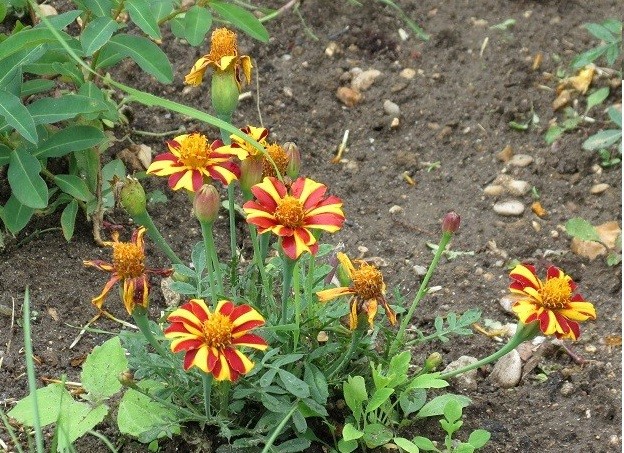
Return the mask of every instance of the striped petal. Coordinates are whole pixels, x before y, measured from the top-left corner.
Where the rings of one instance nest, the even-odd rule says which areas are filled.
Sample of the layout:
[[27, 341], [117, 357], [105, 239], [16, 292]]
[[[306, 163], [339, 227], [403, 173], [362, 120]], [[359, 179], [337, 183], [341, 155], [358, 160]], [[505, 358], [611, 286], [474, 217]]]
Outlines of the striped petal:
[[101, 309], [107, 295], [110, 290], [120, 279], [120, 278], [117, 274], [113, 274], [107, 282], [104, 287], [101, 293], [96, 297], [92, 299], [92, 304], [96, 306], [99, 309]]
[[232, 344], [238, 346], [245, 346], [253, 348], [260, 350], [265, 350], [268, 346], [265, 340], [261, 337], [257, 335], [248, 333], [233, 339]]
[[510, 278], [521, 284], [525, 287], [530, 287], [536, 290], [542, 287], [542, 283], [537, 277], [535, 273], [535, 269], [533, 265], [528, 265], [518, 264], [510, 273]]
[[97, 269], [108, 272], [112, 272], [114, 269], [113, 263], [109, 263], [102, 260], [83, 260], [83, 265], [97, 268]]
[[316, 293], [317, 297], [318, 297], [319, 301], [323, 303], [334, 299], [342, 296], [351, 295], [355, 292], [348, 287], [335, 287], [337, 288], [332, 288], [325, 290], [320, 291]]

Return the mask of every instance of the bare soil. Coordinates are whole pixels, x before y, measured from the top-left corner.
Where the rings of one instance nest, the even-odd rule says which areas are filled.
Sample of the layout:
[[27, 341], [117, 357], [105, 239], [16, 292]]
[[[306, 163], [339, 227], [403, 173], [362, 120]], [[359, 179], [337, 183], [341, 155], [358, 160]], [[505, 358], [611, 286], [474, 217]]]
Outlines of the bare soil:
[[[621, 166], [600, 170], [598, 155], [581, 150], [582, 142], [604, 125], [605, 114], [593, 125], [586, 124], [549, 146], [542, 138], [553, 113], [557, 69], [566, 69], [573, 56], [598, 44], [581, 25], [621, 16], [619, 1], [603, 0], [589, 3], [576, 1], [402, 1], [398, 4], [432, 36], [426, 43], [412, 35], [402, 41], [397, 29], [409, 29], [391, 11], [377, 2], [352, 3], [307, 0], [300, 8], [305, 24], [292, 12], [267, 24], [272, 37], [268, 46], [239, 35], [241, 51], [254, 57], [260, 92], [252, 85], [252, 97], [242, 102], [233, 120], [239, 126], [260, 124], [256, 103], [275, 140], [297, 142], [303, 154], [303, 174], [324, 183], [344, 200], [347, 219], [344, 230], [325, 240], [343, 242], [351, 255], [366, 247], [366, 257], [380, 257], [389, 288], [397, 287], [411, 301], [421, 281], [413, 266], [427, 266], [433, 254], [425, 242], [438, 242], [441, 216], [453, 209], [462, 217], [461, 229], [452, 242], [452, 249], [475, 253], [442, 262], [431, 284], [442, 288], [424, 300], [414, 324], [431, 332], [435, 316], [479, 307], [484, 317], [505, 323], [516, 321], [497, 302], [507, 292], [509, 260], [533, 262], [543, 271], [552, 263], [573, 276], [585, 298], [595, 304], [599, 319], [583, 325], [581, 340], [568, 346], [583, 359], [581, 364], [559, 346], [547, 347], [537, 367], [512, 389], [499, 389], [486, 378], [491, 368], [481, 369], [476, 390], [462, 391], [474, 401], [466, 411], [466, 429], [485, 428], [493, 434], [485, 452], [621, 452], [621, 347], [612, 340], [621, 336], [621, 265], [609, 267], [602, 256], [592, 261], [570, 253], [570, 238], [561, 228], [570, 217], [581, 217], [595, 224], [621, 219]], [[14, 310], [15, 319], [4, 313], [0, 316], [0, 400], [5, 411], [27, 393], [20, 321], [24, 289], [29, 286], [36, 316], [33, 332], [38, 377], [78, 379], [81, 359], [108, 336], [88, 333], [73, 349], [68, 348], [82, 326], [96, 313], [89, 300], [101, 290], [107, 276], [82, 266], [82, 259], [108, 258], [108, 252], [94, 245], [90, 224], [81, 220], [74, 239], [67, 245], [57, 227], [58, 215], [38, 219], [17, 238], [8, 241], [0, 259], [0, 304]], [[161, 86], [128, 61], [115, 76], [122, 82], [210, 112], [208, 84], [196, 89], [184, 88], [183, 77], [205, 48], [192, 48], [169, 35], [162, 44], [177, 70], [174, 84]], [[188, 260], [191, 247], [201, 236], [184, 194], [169, 192], [164, 179], [146, 181], [147, 190], [162, 189], [170, 199], [149, 209], [179, 255]], [[164, 150], [163, 142], [131, 131], [165, 132], [180, 127], [212, 133], [204, 125], [160, 110], [131, 105], [129, 131], [116, 131], [118, 138], [130, 131], [133, 142], [149, 144], [156, 154]], [[492, 338], [478, 333], [443, 344], [434, 343], [413, 352], [419, 360], [436, 350], [443, 354], [445, 364], [463, 355], [482, 357], [499, 347]], [[534, 186], [548, 215], [541, 219], [531, 211], [532, 195], [487, 197], [482, 190], [502, 173]], [[380, 70], [382, 74], [351, 109], [336, 99], [337, 88], [349, 85], [346, 74], [355, 67]], [[510, 198], [520, 200], [527, 208], [521, 216], [503, 217], [493, 211], [494, 202]], [[510, 166], [496, 156], [507, 146], [534, 159], [527, 167]], [[208, 451], [179, 439], [162, 443], [163, 451]], [[621, 84], [607, 80], [596, 81], [595, 87], [612, 84], [612, 93], [605, 105], [621, 102]], [[347, 151], [339, 164], [330, 163], [346, 129], [350, 131]], [[400, 107], [399, 126], [391, 129], [392, 117], [384, 112], [383, 101], [390, 100]], [[146, 451], [146, 447], [129, 439], [115, 439], [123, 452]], [[148, 244], [150, 266], [166, 266], [164, 255]], [[523, 132], [510, 128], [508, 122], [528, 123], [534, 113], [540, 120]], [[107, 307], [121, 317], [125, 313], [117, 295], [112, 295]], [[101, 444], [86, 440], [78, 443], [78, 451], [101, 451]], [[150, 309], [155, 318], [165, 306], [157, 290]], [[107, 219], [130, 226], [128, 216], [116, 210]], [[221, 220], [217, 229], [219, 242], [227, 244], [227, 225]], [[515, 18], [516, 24], [505, 32], [489, 27]], [[115, 332], [120, 326], [103, 319], [96, 327]], [[597, 182], [611, 186], [598, 196], [589, 192]], [[429, 423], [427, 433], [442, 439], [440, 427]], [[544, 55], [539, 70], [531, 69], [536, 54]], [[417, 71], [411, 80], [400, 75], [406, 67]], [[127, 141], [108, 151], [111, 159]], [[114, 436], [114, 429], [103, 426], [103, 433]], [[0, 427], [0, 437], [8, 442], [8, 434]]]

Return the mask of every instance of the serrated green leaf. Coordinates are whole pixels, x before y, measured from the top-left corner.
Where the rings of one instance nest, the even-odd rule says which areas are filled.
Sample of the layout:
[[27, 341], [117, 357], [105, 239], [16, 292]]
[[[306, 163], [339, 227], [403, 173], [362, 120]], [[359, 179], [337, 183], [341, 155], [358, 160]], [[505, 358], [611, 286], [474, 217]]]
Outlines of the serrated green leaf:
[[0, 90], [0, 115], [3, 116], [7, 124], [15, 129], [20, 135], [33, 144], [37, 144], [38, 139], [35, 122], [26, 107], [22, 104], [20, 99], [15, 95], [4, 90]]
[[422, 418], [443, 415], [444, 408], [449, 401], [456, 400], [462, 408], [467, 407], [470, 403], [471, 400], [465, 396], [452, 394], [444, 394], [434, 398], [423, 406], [417, 414], [417, 418]]
[[600, 241], [600, 237], [594, 226], [589, 222], [582, 218], [572, 218], [567, 221], [565, 226], [566, 232], [570, 235], [578, 238], [582, 240], [591, 241]]
[[232, 25], [246, 33], [250, 36], [262, 42], [268, 42], [269, 36], [268, 32], [262, 23], [250, 12], [243, 8], [233, 4], [213, 0], [207, 5], [219, 15], [226, 20], [232, 23]]
[[97, 17], [107, 16], [111, 16], [111, 11], [113, 7], [113, 4], [111, 0], [83, 0], [84, 5]]
[[385, 425], [378, 423], [367, 424], [364, 430], [364, 434], [362, 438], [368, 448], [376, 448], [386, 444], [392, 440], [393, 435], [392, 431], [388, 429]]
[[109, 66], [121, 58], [130, 57], [145, 71], [154, 76], [159, 82], [166, 83], [172, 82], [173, 78], [173, 73], [171, 65], [165, 53], [155, 44], [147, 38], [125, 34], [119, 34], [112, 37], [109, 42], [100, 49], [100, 58], [97, 65], [98, 69]]
[[60, 157], [75, 151], [79, 151], [97, 146], [105, 140], [106, 136], [103, 131], [93, 126], [77, 125], [73, 125], [57, 132], [42, 143], [37, 150], [32, 153], [35, 157], [41, 158]]
[[106, 110], [107, 106], [103, 102], [80, 95], [74, 94], [68, 94], [55, 98], [48, 97], [39, 99], [28, 105], [27, 108], [36, 124], [49, 124], [73, 118], [81, 114], [92, 113]]
[[84, 180], [77, 176], [68, 174], [66, 175], [54, 175], [54, 181], [61, 190], [75, 198], [75, 199], [87, 202], [95, 197], [89, 190]]
[[78, 204], [76, 200], [71, 200], [66, 206], [63, 210], [60, 221], [63, 235], [67, 242], [69, 242], [73, 236], [75, 226], [75, 222], [78, 210]]
[[595, 91], [587, 97], [587, 106], [586, 110], [588, 111], [595, 106], [603, 102], [608, 96], [610, 91], [608, 87], [604, 87]]
[[622, 135], [622, 131], [618, 129], [609, 129], [600, 131], [586, 139], [582, 145], [583, 149], [590, 151], [605, 149], [615, 144], [621, 140]]
[[372, 395], [366, 406], [365, 411], [367, 413], [371, 412], [377, 409], [388, 400], [390, 396], [394, 393], [394, 388], [382, 388], [376, 390]]
[[100, 49], [112, 36], [119, 27], [116, 21], [113, 20], [109, 17], [99, 17], [89, 23], [80, 36], [80, 42], [86, 56], [91, 56], [96, 51]]
[[186, 12], [184, 19], [184, 36], [191, 46], [198, 46], [203, 42], [206, 35], [211, 28], [212, 24], [212, 14], [208, 9], [195, 5]]
[[81, 377], [81, 382], [84, 389], [88, 392], [91, 401], [98, 401], [112, 396], [121, 390], [122, 386], [119, 380], [120, 374], [128, 369], [128, 362], [124, 350], [121, 345], [120, 339], [116, 336], [108, 340], [100, 346], [95, 347], [84, 362]]
[[308, 385], [302, 380], [298, 378], [293, 374], [285, 370], [279, 368], [278, 374], [284, 385], [284, 388], [294, 395], [299, 398], [306, 398], [310, 396], [310, 389]]
[[157, 21], [152, 12], [148, 1], [144, 0], [126, 0], [125, 5], [132, 21], [145, 33], [153, 39], [161, 39], [161, 35]]
[[23, 82], [21, 86], [20, 97], [24, 97], [48, 91], [55, 87], [55, 82], [51, 80], [45, 79], [32, 79]]
[[393, 440], [394, 443], [403, 450], [404, 450], [408, 453], [419, 453], [419, 448], [412, 442], [405, 438], [399, 437], [395, 437]]
[[11, 152], [7, 175], [13, 194], [21, 203], [32, 208], [38, 209], [42, 209], [46, 207], [48, 203], [48, 189], [46, 184], [40, 175], [41, 165], [37, 158], [32, 155], [27, 149], [19, 148]]
[[344, 425], [342, 432], [343, 440], [349, 442], [347, 441], [355, 440], [361, 438], [364, 434], [364, 432], [357, 429], [353, 424], [349, 423], [348, 423]]
[[492, 435], [488, 431], [481, 429], [477, 429], [472, 432], [469, 437], [468, 442], [471, 445], [476, 448], [481, 448], [486, 445]]
[[3, 213], [3, 221], [8, 230], [13, 234], [16, 234], [26, 226], [34, 213], [34, 209], [23, 204], [13, 195], [11, 195], [4, 206]]

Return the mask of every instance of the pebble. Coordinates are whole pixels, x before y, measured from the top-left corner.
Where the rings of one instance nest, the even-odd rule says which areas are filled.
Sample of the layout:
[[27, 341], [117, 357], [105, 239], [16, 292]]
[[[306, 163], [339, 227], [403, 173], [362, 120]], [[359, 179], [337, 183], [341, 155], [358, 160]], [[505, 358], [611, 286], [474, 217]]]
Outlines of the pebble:
[[527, 181], [519, 180], [510, 180], [506, 186], [507, 189], [512, 195], [519, 196], [525, 195], [527, 193], [531, 190], [531, 185]]
[[541, 226], [537, 221], [533, 220], [531, 223], [533, 229], [537, 232], [541, 231]]
[[599, 183], [601, 184], [596, 184], [591, 187], [590, 192], [592, 194], [596, 195], [600, 194], [604, 192], [610, 187], [609, 184], [603, 183]]
[[517, 301], [517, 297], [509, 294], [504, 296], [499, 299], [499, 303], [504, 310], [509, 313], [513, 312], [511, 308], [515, 302]]
[[500, 185], [496, 184], [491, 184], [484, 188], [483, 193], [488, 196], [497, 196], [501, 195], [504, 191], [504, 187]]
[[396, 117], [392, 119], [390, 126], [391, 129], [396, 129], [400, 126], [400, 122], [399, 118]]
[[410, 68], [405, 68], [399, 73], [400, 77], [410, 80], [414, 78], [416, 74], [416, 72], [414, 69]]
[[336, 93], [337, 98], [345, 105], [348, 107], [352, 107], [361, 101], [363, 97], [361, 93], [351, 88], [344, 86], [339, 87]]
[[597, 350], [596, 346], [594, 345], [589, 344], [584, 347], [584, 350], [589, 353], [595, 353]]
[[503, 150], [499, 152], [496, 156], [500, 161], [504, 162], [508, 162], [513, 156], [514, 155], [512, 147], [510, 145], [506, 145]]
[[414, 272], [419, 276], [423, 276], [426, 274], [427, 270], [428, 269], [424, 266], [418, 265], [414, 265], [413, 268]]
[[353, 78], [351, 82], [351, 87], [355, 90], [362, 92], [370, 88], [376, 79], [381, 75], [381, 71], [374, 69], [370, 69], [357, 74]]
[[489, 378], [494, 384], [501, 388], [511, 388], [516, 386], [520, 381], [522, 373], [522, 361], [519, 353], [515, 349], [504, 356], [497, 361], [493, 368]]
[[384, 111], [389, 115], [393, 117], [399, 117], [400, 115], [400, 107], [396, 104], [393, 102], [389, 100], [385, 100], [383, 104]]
[[401, 206], [397, 205], [393, 205], [389, 210], [390, 215], [391, 214], [394, 214], [399, 213], [403, 211], [403, 209]]
[[514, 200], [507, 200], [496, 203], [493, 207], [493, 210], [498, 214], [502, 216], [521, 216], [525, 210], [525, 206], [520, 201]]
[[170, 277], [161, 279], [161, 289], [165, 302], [168, 307], [176, 307], [180, 305], [181, 295], [175, 291], [171, 290], [171, 284], [173, 283], [173, 279]]
[[525, 167], [531, 164], [534, 160], [535, 159], [531, 156], [526, 154], [519, 154], [515, 155], [510, 159], [508, 163], [513, 166], [520, 167]]
[[573, 393], [575, 389], [574, 384], [568, 381], [567, 380], [566, 382], [564, 382], [560, 389], [560, 394], [564, 396], [568, 396], [572, 394]]
[[[477, 369], [474, 369], [467, 372], [452, 378], [452, 379], [457, 387], [463, 390], [477, 390]], [[456, 360], [448, 364], [442, 373], [450, 372], [479, 361], [477, 358], [469, 356], [461, 356]]]

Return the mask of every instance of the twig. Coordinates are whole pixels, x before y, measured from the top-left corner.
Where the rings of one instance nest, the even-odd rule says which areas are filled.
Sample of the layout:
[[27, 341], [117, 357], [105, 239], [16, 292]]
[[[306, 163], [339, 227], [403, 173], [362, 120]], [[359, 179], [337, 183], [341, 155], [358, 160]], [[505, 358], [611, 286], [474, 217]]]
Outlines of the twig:
[[292, 7], [300, 1], [298, 0], [290, 0], [285, 4], [281, 7], [275, 11], [259, 19], [260, 22], [265, 22], [270, 20], [278, 16], [286, 11]]

